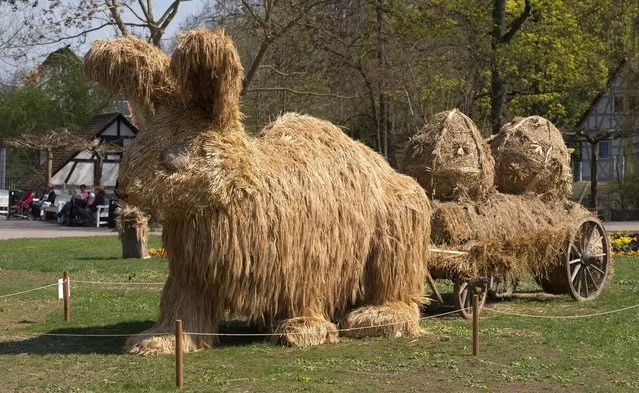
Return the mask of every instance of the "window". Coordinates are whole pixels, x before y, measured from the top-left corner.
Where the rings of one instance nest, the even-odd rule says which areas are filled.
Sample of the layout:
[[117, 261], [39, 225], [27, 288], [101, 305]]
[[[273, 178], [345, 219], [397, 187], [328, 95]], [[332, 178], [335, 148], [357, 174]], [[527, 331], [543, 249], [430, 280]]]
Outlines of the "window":
[[605, 159], [610, 158], [610, 146], [611, 142], [609, 141], [600, 141], [598, 145], [598, 150], [599, 154], [598, 158], [601, 159]]
[[639, 112], [639, 96], [631, 96], [629, 100], [629, 107], [628, 109], [632, 112]]
[[623, 112], [624, 110], [623, 105], [624, 103], [623, 96], [614, 96], [613, 99], [613, 112]]

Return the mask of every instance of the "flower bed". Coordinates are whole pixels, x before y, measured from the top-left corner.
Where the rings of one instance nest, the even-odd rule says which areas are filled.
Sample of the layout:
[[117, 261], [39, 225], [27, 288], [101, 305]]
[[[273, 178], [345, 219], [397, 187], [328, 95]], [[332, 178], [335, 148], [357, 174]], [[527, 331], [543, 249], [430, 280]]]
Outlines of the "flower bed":
[[150, 248], [149, 250], [149, 254], [158, 256], [163, 257], [166, 255], [166, 250], [163, 248]]
[[614, 255], [639, 255], [639, 233], [635, 232], [615, 232], [610, 234], [612, 250]]

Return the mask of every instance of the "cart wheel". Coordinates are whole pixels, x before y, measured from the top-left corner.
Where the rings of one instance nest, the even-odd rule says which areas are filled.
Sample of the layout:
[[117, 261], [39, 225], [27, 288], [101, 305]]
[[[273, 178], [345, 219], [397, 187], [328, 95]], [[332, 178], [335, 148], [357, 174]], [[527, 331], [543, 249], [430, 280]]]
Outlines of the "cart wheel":
[[488, 296], [493, 300], [507, 297], [511, 297], [515, 291], [519, 283], [519, 278], [511, 275], [503, 275], [499, 276], [491, 275], [489, 279], [488, 286]]
[[592, 300], [598, 297], [604, 288], [610, 272], [611, 257], [609, 240], [601, 223], [597, 218], [590, 217], [583, 220], [580, 224], [577, 231], [571, 235], [565, 262], [569, 288], [571, 296], [578, 301]]
[[479, 311], [481, 311], [486, 301], [488, 290], [488, 283], [485, 281], [474, 280], [472, 281], [455, 281], [454, 286], [454, 294], [455, 304], [459, 311], [460, 316], [466, 319], [471, 319], [473, 315], [473, 294], [479, 294]]

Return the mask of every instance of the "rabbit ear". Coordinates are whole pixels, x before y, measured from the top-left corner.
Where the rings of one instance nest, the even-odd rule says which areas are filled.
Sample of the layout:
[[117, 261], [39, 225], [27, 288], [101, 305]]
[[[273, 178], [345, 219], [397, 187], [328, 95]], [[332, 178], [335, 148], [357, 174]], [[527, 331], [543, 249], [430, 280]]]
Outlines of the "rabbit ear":
[[196, 107], [208, 114], [216, 127], [224, 128], [240, 120], [239, 101], [243, 78], [243, 69], [236, 49], [230, 37], [226, 35], [223, 29], [219, 28], [214, 31], [203, 28], [180, 34], [179, 42], [172, 56], [171, 63], [171, 70], [177, 82], [180, 97], [186, 107]]
[[154, 106], [174, 100], [176, 95], [175, 81], [171, 77], [169, 66], [170, 62], [168, 57], [158, 48], [151, 45], [144, 41], [132, 36], [110, 40], [96, 40], [84, 60], [84, 71], [88, 78], [95, 81], [101, 86], [113, 94], [123, 92], [128, 96], [147, 109], [153, 112]]

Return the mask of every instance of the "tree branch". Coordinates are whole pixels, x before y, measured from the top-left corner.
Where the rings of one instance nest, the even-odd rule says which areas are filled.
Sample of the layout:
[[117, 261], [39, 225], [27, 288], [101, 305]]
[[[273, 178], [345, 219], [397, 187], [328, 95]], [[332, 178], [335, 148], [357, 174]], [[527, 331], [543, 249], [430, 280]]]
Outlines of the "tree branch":
[[512, 23], [509, 30], [501, 37], [500, 42], [503, 43], [508, 43], [513, 37], [523, 24], [529, 16], [531, 12], [531, 0], [525, 0], [525, 6], [524, 10], [520, 16]]
[[268, 29], [268, 27], [265, 22], [254, 13], [251, 6], [248, 4], [246, 0], [241, 0], [241, 2], [243, 6], [250, 15], [252, 19], [258, 23], [265, 31], [265, 33]]
[[327, 93], [319, 93], [307, 91], [301, 91], [286, 87], [258, 87], [256, 88], [251, 88], [246, 90], [247, 93], [252, 92], [269, 91], [271, 92], [276, 91], [280, 91], [289, 92], [295, 94], [311, 96], [322, 97], [330, 97], [342, 99], [357, 99], [362, 97], [360, 96], [345, 96], [337, 94]]
[[143, 0], [138, 0], [138, 3], [147, 21], [150, 22], [152, 21], [152, 18], [149, 12], [149, 9], [147, 9], [146, 5], [145, 5]]
[[181, 2], [181, 0], [175, 0], [173, 4], [167, 9], [158, 22], [160, 31], [160, 36], [162, 35], [168, 26], [174, 18], [178, 11], [179, 5]]
[[[84, 30], [77, 34], [62, 37], [58, 39], [49, 41], [34, 43], [28, 46], [36, 46], [52, 44], [83, 36], [90, 32], [96, 31], [111, 25], [111, 23], [105, 23], [97, 27]], [[8, 47], [13, 49], [18, 47]], [[25, 44], [21, 46], [26, 46]]]
[[105, 0], [105, 4], [106, 4], [109, 11], [121, 33], [125, 36], [129, 35], [129, 31], [125, 24], [124, 24], [120, 14], [119, 6], [117, 0]]
[[570, 142], [586, 142], [590, 144], [594, 144], [602, 141], [609, 140], [613, 140], [622, 137], [632, 136], [635, 133], [631, 130], [624, 131], [617, 128], [612, 129], [600, 130], [596, 134], [592, 135], [588, 134], [586, 130], [582, 129], [577, 130], [573, 131], [566, 131], [562, 132], [565, 139]]
[[123, 5], [125, 7], [139, 20], [142, 22], [146, 22], [146, 20], [137, 14], [135, 10], [129, 4], [125, 2]]
[[304, 75], [306, 73], [302, 72], [292, 72], [288, 73], [281, 71], [270, 65], [260, 65], [259, 68], [262, 69], [268, 69], [275, 73], [275, 74], [286, 77], [289, 77], [296, 74], [300, 75]]
[[158, 19], [157, 23], [159, 24], [161, 29], [164, 30], [172, 20], [177, 12], [178, 10], [179, 5], [181, 2], [181, 0], [175, 0], [165, 11], [162, 16]]

